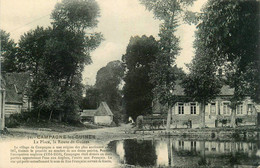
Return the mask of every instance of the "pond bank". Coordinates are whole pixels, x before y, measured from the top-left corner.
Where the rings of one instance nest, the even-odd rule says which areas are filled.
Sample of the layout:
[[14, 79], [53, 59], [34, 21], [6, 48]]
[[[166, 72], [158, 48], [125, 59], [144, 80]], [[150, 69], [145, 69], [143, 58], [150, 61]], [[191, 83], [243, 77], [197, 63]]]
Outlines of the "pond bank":
[[214, 128], [194, 129], [172, 129], [168, 132], [165, 131], [167, 130], [135, 130], [136, 135], [137, 134], [148, 135], [156, 135], [160, 136], [179, 137], [192, 139], [203, 140], [208, 140], [210, 139], [215, 140], [219, 139], [220, 140], [237, 140], [241, 139], [250, 140], [255, 140], [260, 139], [260, 128], [254, 127], [250, 127], [248, 128]]

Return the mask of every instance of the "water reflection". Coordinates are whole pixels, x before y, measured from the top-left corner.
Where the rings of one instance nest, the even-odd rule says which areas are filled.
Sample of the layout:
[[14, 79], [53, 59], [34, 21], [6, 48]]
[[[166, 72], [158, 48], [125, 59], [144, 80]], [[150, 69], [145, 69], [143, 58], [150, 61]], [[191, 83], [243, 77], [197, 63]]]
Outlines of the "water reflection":
[[260, 142], [236, 142], [214, 141], [196, 141], [177, 139], [173, 139], [168, 138], [164, 139], [140, 140], [131, 139], [119, 141], [114, 141], [110, 142], [108, 146], [110, 147], [111, 151], [115, 153], [118, 158], [118, 161], [123, 164], [137, 165], [145, 167], [146, 166], [173, 166], [188, 167], [205, 166], [216, 167], [242, 165], [252, 166], [256, 166], [260, 164]]

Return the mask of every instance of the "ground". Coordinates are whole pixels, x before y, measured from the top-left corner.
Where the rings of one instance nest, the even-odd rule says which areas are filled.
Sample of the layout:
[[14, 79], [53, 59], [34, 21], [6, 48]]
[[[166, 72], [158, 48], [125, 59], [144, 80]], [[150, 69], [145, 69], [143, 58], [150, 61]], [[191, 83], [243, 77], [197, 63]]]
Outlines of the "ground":
[[13, 128], [9, 128], [8, 130], [10, 134], [4, 135], [0, 138], [5, 139], [21, 137], [25, 137], [28, 135], [43, 135], [41, 134], [48, 135], [53, 135], [57, 134], [62, 135], [93, 135], [97, 138], [94, 140], [101, 141], [107, 141], [124, 139], [135, 138], [147, 137], [151, 137], [151, 135], [148, 135], [136, 134], [135, 135], [133, 126], [130, 124], [122, 124], [118, 127], [105, 127], [93, 129], [89, 129], [85, 128], [84, 129], [80, 128], [75, 129], [75, 128], [66, 129], [66, 125], [61, 132], [61, 128], [49, 129], [53, 127], [43, 128], [31, 128], [25, 127]]
[[1, 139], [10, 138], [25, 137], [28, 135], [69, 135], [73, 136], [78, 135], [95, 135], [95, 141], [108, 141], [125, 139], [140, 138], [145, 138], [163, 136], [178, 136], [183, 138], [192, 139], [198, 139], [202, 140], [207, 139], [216, 139], [229, 140], [237, 138], [241, 138], [254, 139], [260, 136], [260, 128], [254, 126], [246, 127], [240, 127], [235, 129], [231, 128], [219, 128], [215, 129], [211, 128], [199, 129], [174, 129], [167, 133], [165, 129], [155, 130], [154, 131], [148, 130], [138, 130], [130, 124], [122, 124], [118, 127], [109, 127], [92, 125], [82, 126], [71, 126], [64, 124], [50, 123], [52, 124], [40, 124], [35, 127], [30, 127], [24, 126], [17, 128], [8, 128], [9, 134], [3, 135], [0, 138]]

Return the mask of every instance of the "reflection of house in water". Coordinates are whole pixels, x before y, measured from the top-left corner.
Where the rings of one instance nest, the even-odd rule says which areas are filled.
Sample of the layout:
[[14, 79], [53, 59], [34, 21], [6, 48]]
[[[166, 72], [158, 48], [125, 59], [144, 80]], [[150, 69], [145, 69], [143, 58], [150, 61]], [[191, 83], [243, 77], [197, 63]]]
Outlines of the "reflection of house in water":
[[[185, 128], [189, 127], [193, 128], [197, 128], [201, 127], [202, 119], [202, 115], [200, 109], [200, 104], [197, 102], [191, 102], [189, 97], [185, 96], [184, 92], [184, 88], [183, 88], [178, 84], [176, 84], [173, 94], [177, 96], [178, 102], [173, 105], [172, 110], [172, 120], [173, 122], [172, 126], [176, 128]], [[226, 126], [230, 125], [231, 117], [231, 109], [229, 105], [231, 104], [230, 99], [234, 93], [234, 89], [232, 89], [227, 86], [223, 86], [220, 93], [214, 101], [212, 101], [205, 106], [205, 125], [208, 127], [219, 127]], [[245, 97], [245, 98], [236, 108], [236, 117], [238, 125], [257, 125], [257, 117], [259, 117], [259, 123], [260, 121], [260, 110], [259, 105], [255, 104], [249, 97]], [[167, 113], [167, 109], [155, 101], [153, 104], [153, 113], [156, 114], [163, 113]]]
[[[258, 150], [257, 144], [252, 142], [228, 142], [206, 141], [186, 141], [180, 140], [174, 141], [174, 140], [170, 143], [172, 143], [172, 150], [171, 152], [176, 155], [174, 155], [176, 160], [179, 160], [176, 158], [181, 157], [198, 157], [196, 158], [202, 157], [212, 164], [221, 163], [224, 165], [231, 164], [229, 158], [234, 158], [240, 160], [242, 159], [238, 157], [243, 156], [244, 160], [245, 159], [251, 158], [249, 157], [255, 158]], [[254, 159], [249, 160], [249, 163], [242, 161], [241, 162], [241, 164], [251, 164], [250, 161], [254, 162], [256, 163], [260, 161], [260, 156], [258, 156], [258, 160], [252, 160]], [[214, 165], [217, 166], [221, 166], [219, 165]]]
[[[254, 165], [260, 162], [260, 149], [259, 151], [260, 145], [255, 142], [235, 142], [213, 141], [193, 141], [178, 139], [145, 140], [138, 141], [133, 139], [134, 140], [118, 141], [112, 144], [116, 145], [114, 152], [118, 157], [121, 163], [134, 165], [153, 166], [161, 166], [192, 167], [196, 167], [199, 165], [207, 164], [212, 167], [216, 167], [231, 166], [235, 165], [239, 167], [239, 165]], [[152, 162], [153, 159], [156, 162]]]

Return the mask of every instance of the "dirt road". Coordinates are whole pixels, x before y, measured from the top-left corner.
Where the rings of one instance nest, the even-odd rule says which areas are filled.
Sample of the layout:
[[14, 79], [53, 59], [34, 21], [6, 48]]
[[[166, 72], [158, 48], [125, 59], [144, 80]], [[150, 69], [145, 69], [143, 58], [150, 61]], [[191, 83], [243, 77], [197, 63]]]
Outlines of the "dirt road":
[[93, 135], [96, 137], [95, 140], [100, 141], [107, 142], [105, 141], [117, 140], [133, 138], [138, 138], [151, 137], [148, 135], [134, 134], [134, 129], [131, 124], [122, 124], [118, 127], [109, 127], [94, 129], [89, 129], [78, 131], [60, 133], [52, 131], [44, 130], [36, 130], [23, 128], [19, 128], [9, 129], [10, 133], [10, 135], [6, 135], [7, 138], [9, 138], [26, 137], [28, 135], [72, 135], [70, 136], [79, 135]]

